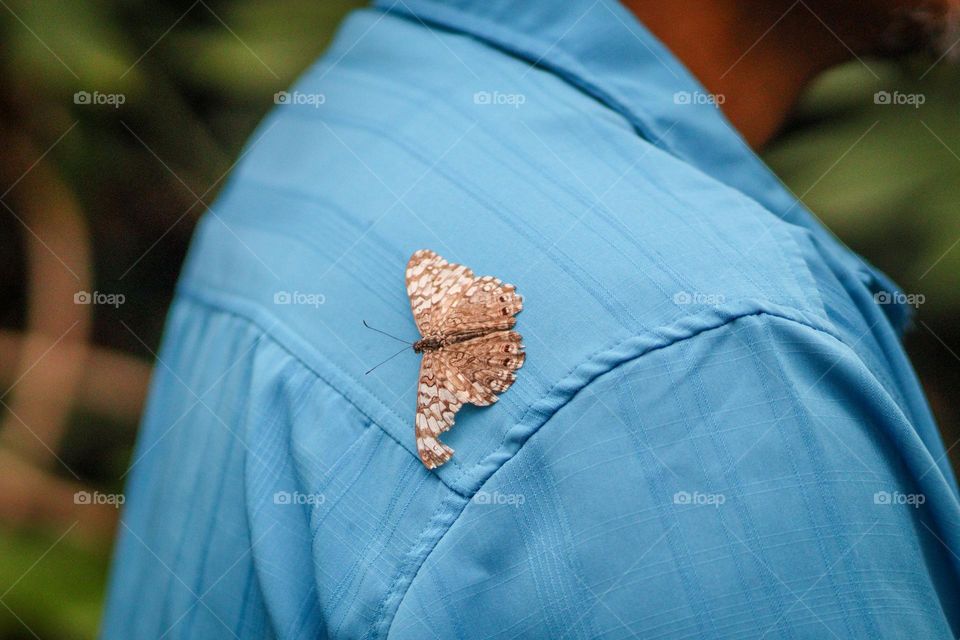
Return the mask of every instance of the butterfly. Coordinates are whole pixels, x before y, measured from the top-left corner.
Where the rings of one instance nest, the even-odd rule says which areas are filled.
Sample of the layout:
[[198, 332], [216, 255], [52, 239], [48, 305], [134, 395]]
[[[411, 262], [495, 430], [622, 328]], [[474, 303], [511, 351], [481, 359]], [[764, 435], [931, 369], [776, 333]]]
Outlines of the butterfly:
[[521, 335], [512, 329], [523, 306], [522, 298], [512, 285], [490, 276], [476, 277], [472, 270], [462, 265], [450, 263], [431, 250], [418, 250], [411, 256], [406, 269], [406, 286], [414, 319], [421, 336], [413, 345], [413, 351], [423, 354], [419, 374], [415, 424], [415, 432], [418, 455], [427, 469], [439, 467], [451, 458], [454, 451], [437, 438], [453, 426], [456, 414], [463, 404], [486, 406], [496, 402], [497, 395], [507, 390], [516, 379], [515, 371], [524, 364], [525, 356]]

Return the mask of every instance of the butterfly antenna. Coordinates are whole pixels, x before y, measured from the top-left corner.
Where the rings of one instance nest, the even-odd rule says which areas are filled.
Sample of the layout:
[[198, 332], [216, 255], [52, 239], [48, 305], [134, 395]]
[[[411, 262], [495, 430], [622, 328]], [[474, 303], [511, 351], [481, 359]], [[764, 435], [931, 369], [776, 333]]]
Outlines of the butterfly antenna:
[[387, 336], [393, 339], [408, 345], [412, 345], [413, 343], [402, 339], [384, 331], [371, 326], [363, 319], [363, 325], [369, 329]]
[[367, 371], [364, 375], [368, 375], [377, 368], [382, 365], [404, 352], [407, 351], [407, 347], [405, 347], [385, 360], [381, 362], [374, 367]]

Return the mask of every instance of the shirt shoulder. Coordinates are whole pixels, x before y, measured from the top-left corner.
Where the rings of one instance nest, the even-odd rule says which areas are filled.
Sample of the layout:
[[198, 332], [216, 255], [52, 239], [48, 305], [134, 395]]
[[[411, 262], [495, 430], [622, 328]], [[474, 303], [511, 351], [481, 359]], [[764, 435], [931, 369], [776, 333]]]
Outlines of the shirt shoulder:
[[392, 15], [362, 10], [349, 19], [333, 48], [292, 88], [251, 140], [227, 188], [201, 226], [180, 291], [264, 317], [273, 335], [352, 396], [399, 442], [409, 443], [409, 417], [415, 404], [416, 358], [396, 358], [370, 377], [363, 373], [385, 357], [386, 344], [362, 326], [364, 321], [413, 340], [417, 336], [403, 285], [404, 264], [415, 250], [429, 247], [449, 260], [514, 284], [526, 302], [516, 327], [527, 343], [527, 360], [514, 387], [483, 413], [462, 411], [451, 435], [458, 462], [440, 474], [467, 491], [520, 446], [516, 435], [537, 424], [590, 377], [612, 365], [624, 350], [661, 345], [760, 311], [788, 317], [829, 332], [833, 327], [811, 265], [819, 259], [807, 232], [772, 215], [755, 202], [642, 139], [620, 116], [558, 77], [465, 36], [433, 30]]
[[[282, 629], [315, 629], [334, 619], [334, 631], [381, 629], [399, 637], [415, 634], [437, 611], [430, 598], [445, 597], [441, 636], [465, 636], [468, 623], [485, 630], [491, 617], [525, 629], [558, 606], [530, 609], [541, 601], [575, 603], [540, 629], [603, 627], [593, 613], [607, 608], [589, 590], [660, 603], [684, 625], [703, 620], [696, 603], [713, 596], [718, 616], [728, 595], [702, 591], [701, 576], [719, 566], [737, 578], [736, 603], [758, 600], [773, 628], [806, 609], [751, 583], [762, 575], [748, 550], [768, 558], [813, 536], [814, 568], [870, 529], [831, 529], [810, 500], [832, 496], [838, 466], [808, 470], [830, 435], [811, 426], [782, 432], [771, 411], [800, 406], [791, 392], [857, 365], [839, 341], [863, 320], [806, 233], [639, 137], [621, 117], [559, 77], [468, 37], [369, 10], [354, 14], [329, 53], [287, 93], [252, 138], [225, 190], [200, 225], [171, 317], [163, 360], [174, 369], [158, 378], [148, 432], [163, 444], [144, 461], [135, 531], [152, 545], [185, 529], [172, 517], [167, 528], [150, 526], [171, 512], [215, 524], [221, 508], [250, 533], [227, 548], [217, 541], [235, 528], [206, 526], [212, 563], [226, 566], [252, 546], [267, 610]], [[413, 341], [417, 336], [404, 286], [404, 267], [413, 251], [424, 248], [515, 285], [526, 301], [516, 327], [527, 344], [527, 359], [514, 386], [492, 407], [465, 407], [443, 440], [458, 452], [447, 465], [427, 473], [416, 456], [413, 428], [419, 358], [410, 351], [365, 376], [370, 367], [395, 352], [395, 343], [364, 328], [363, 321]], [[679, 474], [705, 481], [676, 489], [716, 493], [725, 468], [739, 470], [731, 484], [748, 506], [715, 513], [706, 543], [693, 545], [695, 519], [630, 531], [670, 511], [662, 499], [668, 469], [649, 463], [651, 450]], [[790, 504], [811, 521], [799, 530], [778, 529], [767, 518], [777, 507], [753, 478], [794, 488]], [[872, 409], [844, 400], [835, 387], [811, 406], [822, 415]], [[665, 595], [689, 585], [682, 601], [639, 590], [637, 584], [662, 575]], [[781, 478], [753, 460], [790, 464], [791, 454], [805, 456]], [[133, 537], [127, 541], [156, 571], [131, 572], [170, 578]], [[634, 567], [619, 579], [609, 566], [633, 551]], [[633, 626], [668, 624], [661, 611], [650, 609]], [[195, 562], [201, 593], [218, 574]], [[208, 401], [183, 393], [181, 377], [210, 395]], [[230, 474], [209, 473], [210, 460], [230, 459]], [[728, 559], [737, 542], [722, 525], [753, 546]], [[868, 375], [837, 380], [873, 390]], [[838, 367], [821, 366], [816, 353], [838, 356]], [[163, 487], [162, 468], [179, 477], [175, 488]], [[876, 444], [857, 434], [845, 442], [852, 448]], [[805, 589], [835, 582], [817, 582], [802, 566]], [[899, 627], [930, 638], [940, 629]], [[574, 542], [583, 552], [550, 556]], [[682, 450], [666, 438], [686, 434]], [[474, 510], [486, 500], [492, 513]]]
[[[393, 624], [396, 637], [415, 637], [418, 620], [428, 619], [438, 636], [456, 635], [458, 629], [484, 628], [484, 634], [512, 633], [526, 637], [599, 637], [623, 627], [634, 636], [809, 637], [888, 637], [950, 635], [951, 616], [920, 604], [937, 600], [942, 585], [935, 572], [915, 571], [932, 552], [945, 567], [953, 564], [948, 545], [937, 545], [924, 513], [940, 512], [948, 522], [957, 506], [951, 483], [939, 475], [908, 420], [851, 349], [831, 336], [791, 320], [758, 313], [626, 361], [595, 379], [565, 405], [476, 493], [424, 563], [408, 589]], [[439, 590], [445, 594], [443, 608], [432, 606]], [[939, 537], [956, 535], [949, 526], [936, 530]], [[904, 608], [887, 605], [893, 593]]]

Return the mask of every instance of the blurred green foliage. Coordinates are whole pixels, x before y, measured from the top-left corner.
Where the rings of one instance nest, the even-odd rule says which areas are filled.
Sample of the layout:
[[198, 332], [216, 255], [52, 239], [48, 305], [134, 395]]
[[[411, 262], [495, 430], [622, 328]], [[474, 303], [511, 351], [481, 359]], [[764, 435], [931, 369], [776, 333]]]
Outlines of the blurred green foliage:
[[[6, 87], [0, 94], [0, 126], [41, 151], [52, 148], [43, 161], [55, 169], [80, 205], [90, 227], [98, 285], [127, 295], [123, 319], [150, 345], [158, 344], [164, 316], [195, 219], [212, 199], [253, 127], [273, 105], [273, 93], [286, 88], [323, 51], [343, 14], [363, 3], [338, 0], [226, 1], [89, 0], [85, 2], [5, 0], [0, 10], [0, 63]], [[920, 314], [930, 332], [917, 331], [911, 348], [950, 442], [957, 437], [956, 361], [940, 341], [960, 350], [960, 335], [955, 322], [960, 304], [957, 276], [960, 271], [960, 73], [943, 62], [927, 73], [928, 62], [886, 63], [853, 62], [826, 75], [803, 102], [791, 127], [765, 155], [779, 175], [840, 237], [899, 281], [907, 291], [924, 293], [927, 301]], [[61, 531], [19, 531], [0, 525], [0, 593], [12, 585], [0, 610], [0, 638], [33, 638], [27, 627], [44, 638], [94, 638], [102, 605], [109, 544], [65, 538], [51, 548]], [[65, 456], [93, 482], [105, 487], [119, 483], [118, 432], [134, 433], [135, 425], [96, 425], [97, 417], [78, 416], [63, 445]], [[0, 267], [4, 272], [0, 328], [22, 329], [24, 314], [22, 227], [0, 214]], [[118, 330], [116, 318], [96, 316], [95, 341], [147, 358], [151, 357], [129, 332]], [[74, 104], [75, 91], [124, 94], [121, 107]], [[876, 91], [924, 95], [923, 106], [876, 104]], [[32, 196], [17, 186], [4, 199], [12, 203]], [[92, 447], [90, 433], [113, 434], [95, 439], [111, 445]]]
[[960, 67], [942, 61], [933, 66], [930, 60], [909, 60], [898, 62], [854, 61], [824, 75], [806, 96], [791, 127], [767, 155], [768, 162], [837, 235], [893, 277], [907, 291], [925, 295], [921, 316], [928, 322], [941, 322], [957, 316], [960, 304], [960, 245], [960, 109]]
[[[51, 148], [44, 161], [71, 190], [89, 224], [97, 285], [127, 295], [122, 318], [152, 348], [158, 344], [165, 313], [194, 222], [213, 199], [251, 130], [273, 105], [273, 93], [285, 89], [324, 50], [343, 15], [363, 3], [327, 0], [158, 2], [106, 0], [36, 2], [5, 0], [0, 10], [0, 61], [5, 91], [0, 92], [0, 126], [39, 153]], [[59, 528], [19, 530], [0, 523], [0, 593], [6, 592], [0, 612], [0, 638], [88, 639], [96, 637], [103, 604], [110, 540], [90, 541], [73, 533], [58, 541], [70, 522]], [[126, 464], [136, 424], [116, 425], [106, 418], [77, 413], [58, 453], [92, 485], [115, 491]], [[0, 214], [0, 262], [5, 303], [0, 309], [0, 328], [24, 328], [26, 265], [22, 241], [25, 231], [13, 217]], [[149, 358], [143, 346], [109, 314], [95, 315], [94, 341]], [[74, 103], [76, 91], [124, 94], [121, 107]], [[5, 181], [12, 184], [22, 172], [23, 161], [3, 156]], [[3, 199], [15, 210], [33, 195], [20, 184]], [[118, 446], [127, 448], [118, 462]]]
[[107, 549], [92, 549], [86, 545], [77, 545], [68, 538], [58, 541], [60, 534], [42, 530], [7, 531], [0, 535], [0, 583], [5, 591], [10, 588], [3, 601], [6, 606], [0, 616], [0, 637], [7, 639], [34, 638], [33, 633], [42, 638], [75, 639], [94, 638], [98, 629], [105, 589], [108, 557]]
[[923, 301], [917, 308], [914, 328], [904, 337], [907, 350], [926, 392], [956, 472], [960, 472], [960, 414], [960, 366], [960, 178], [960, 65], [946, 60], [912, 59], [893, 62], [853, 61], [822, 76], [805, 96], [791, 125], [764, 156], [774, 170], [844, 242], [893, 278], [907, 294]]

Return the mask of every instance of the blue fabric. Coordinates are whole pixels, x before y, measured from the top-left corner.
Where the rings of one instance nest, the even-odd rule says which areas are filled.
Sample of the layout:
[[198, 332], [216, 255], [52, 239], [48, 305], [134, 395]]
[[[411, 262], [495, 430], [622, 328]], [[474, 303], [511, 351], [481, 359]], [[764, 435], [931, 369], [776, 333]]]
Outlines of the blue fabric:
[[[712, 105], [676, 96], [707, 93], [629, 13], [611, 0], [441, 2], [406, 0], [352, 13], [329, 52], [302, 78], [254, 135], [228, 185], [198, 229], [169, 320], [130, 478], [103, 632], [104, 638], [953, 638], [959, 634], [960, 517], [956, 484], [935, 424], [899, 340], [910, 315], [894, 285], [833, 238], [760, 162]], [[515, 385], [491, 408], [465, 407], [444, 440], [457, 451], [450, 464], [427, 472], [416, 457], [412, 427], [419, 360], [411, 351], [364, 375], [399, 345], [362, 327], [363, 320], [411, 340], [417, 337], [402, 282], [406, 259], [419, 247], [516, 284], [526, 301], [517, 323], [529, 353]]]

